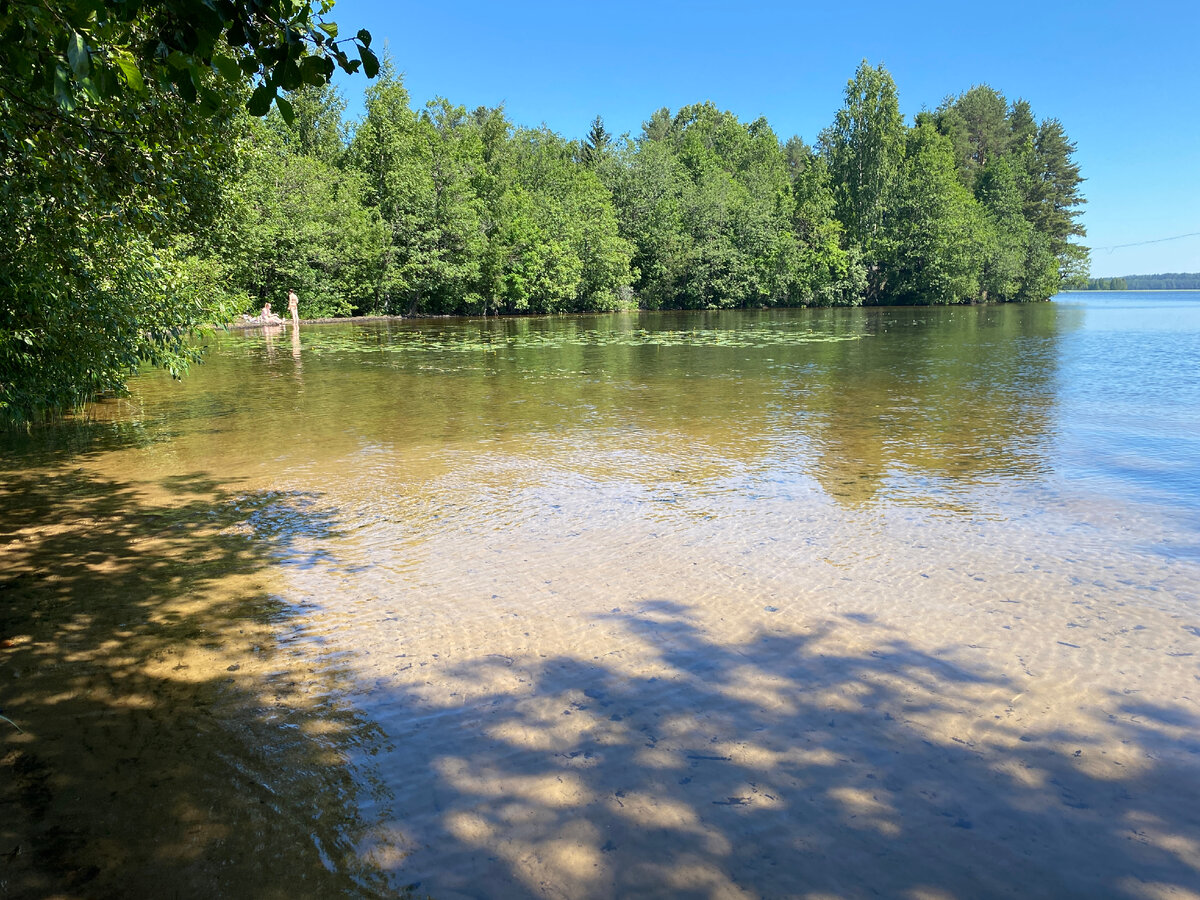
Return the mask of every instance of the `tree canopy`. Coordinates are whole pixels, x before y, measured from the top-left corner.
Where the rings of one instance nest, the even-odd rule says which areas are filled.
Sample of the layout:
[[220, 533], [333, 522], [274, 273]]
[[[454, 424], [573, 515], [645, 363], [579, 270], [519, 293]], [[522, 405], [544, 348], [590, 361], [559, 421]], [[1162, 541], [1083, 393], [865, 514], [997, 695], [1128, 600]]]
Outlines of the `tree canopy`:
[[[597, 115], [581, 140], [511, 122], [502, 108], [467, 109], [443, 98], [415, 106], [391, 59], [375, 60], [366, 30], [344, 40], [327, 16], [331, 5], [278, 0], [215, 0], [210, 4], [53, 0], [49, 3], [0, 2], [0, 203], [0, 416], [21, 420], [119, 390], [138, 365], [148, 362], [179, 372], [196, 354], [195, 331], [298, 291], [304, 317], [358, 314], [483, 315], [647, 308], [710, 308], [1044, 300], [1087, 268], [1079, 217], [1082, 177], [1062, 122], [1036, 119], [1028, 103], [979, 84], [906, 124], [891, 74], [864, 61], [847, 84], [844, 104], [813, 145], [707, 103], [653, 111], [637, 136], [613, 136]], [[345, 100], [328, 83], [335, 66], [372, 75], [360, 121], [345, 121]]]

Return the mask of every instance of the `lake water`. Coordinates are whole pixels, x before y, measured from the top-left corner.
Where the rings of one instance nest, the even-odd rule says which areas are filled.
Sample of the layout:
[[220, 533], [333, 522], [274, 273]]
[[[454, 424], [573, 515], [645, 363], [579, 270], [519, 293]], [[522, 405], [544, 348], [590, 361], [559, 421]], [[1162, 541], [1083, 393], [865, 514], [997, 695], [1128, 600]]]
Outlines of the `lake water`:
[[81, 422], [0, 441], [0, 705], [0, 737], [0, 896], [827, 897], [1200, 897], [1200, 293], [1065, 293], [1046, 305], [923, 309], [795, 310], [303, 326], [299, 334], [219, 333], [206, 362], [180, 383], [154, 372], [135, 379], [130, 398], [96, 405]]

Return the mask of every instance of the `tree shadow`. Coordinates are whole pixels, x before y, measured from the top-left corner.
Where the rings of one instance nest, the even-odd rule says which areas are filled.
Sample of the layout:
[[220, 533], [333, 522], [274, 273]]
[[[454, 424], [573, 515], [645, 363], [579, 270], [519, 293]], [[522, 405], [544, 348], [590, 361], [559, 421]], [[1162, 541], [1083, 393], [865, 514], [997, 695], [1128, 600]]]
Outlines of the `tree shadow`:
[[379, 896], [388, 893], [386, 878], [364, 855], [368, 847], [384, 853], [362, 811], [383, 805], [383, 787], [368, 764], [358, 763], [385, 745], [377, 728], [342, 700], [344, 672], [305, 643], [303, 610], [278, 591], [280, 566], [320, 564], [323, 545], [338, 532], [337, 514], [312, 493], [242, 491], [202, 474], [166, 479], [153, 489], [57, 468], [38, 477], [27, 474], [0, 478], [0, 711], [11, 721], [0, 721], [0, 897]]
[[1010, 711], [1019, 686], [958, 648], [924, 649], [865, 613], [755, 630], [731, 618], [727, 634], [680, 599], [657, 599], [590, 620], [613, 638], [542, 656], [536, 649], [457, 662], [443, 657], [356, 695], [349, 659], [315, 649], [303, 606], [280, 584], [290, 570], [328, 565], [340, 518], [316, 493], [247, 492], [202, 474], [160, 480], [156, 490], [61, 470], [42, 479], [0, 479], [0, 710], [26, 731], [0, 721], [0, 896], [374, 896], [412, 882], [439, 897], [665, 896], [678, 897], [1189, 897], [1200, 884], [1200, 721], [1185, 707], [1131, 695], [1112, 698], [1111, 717], [1087, 711], [1056, 728], [1026, 728]]
[[781, 627], [738, 638], [711, 632], [682, 604], [663, 598], [595, 621], [616, 636], [608, 653], [494, 656], [438, 666], [432, 659], [420, 676], [372, 702], [391, 711], [393, 750], [381, 763], [403, 816], [391, 826], [413, 849], [396, 867], [397, 877], [441, 897], [511, 897], [1190, 897], [1200, 888], [1200, 748], [1195, 741], [1171, 744], [1158, 730], [1200, 725], [1177, 711], [1138, 706], [1146, 725], [1125, 717], [1115, 732], [1102, 721], [1032, 733], [1009, 714], [1017, 688], [1001, 674], [964, 663], [956, 650], [926, 652], [865, 616], [850, 615], [798, 630]]

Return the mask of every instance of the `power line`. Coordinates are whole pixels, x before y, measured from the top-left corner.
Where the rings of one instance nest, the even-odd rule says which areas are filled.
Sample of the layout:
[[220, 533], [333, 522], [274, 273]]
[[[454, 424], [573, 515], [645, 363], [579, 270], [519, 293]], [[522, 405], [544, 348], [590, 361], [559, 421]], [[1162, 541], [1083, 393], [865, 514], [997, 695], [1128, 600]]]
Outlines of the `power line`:
[[1109, 246], [1091, 248], [1097, 251], [1110, 251], [1123, 248], [1140, 246], [1176, 240], [1200, 235], [1200, 231], [1162, 238]]

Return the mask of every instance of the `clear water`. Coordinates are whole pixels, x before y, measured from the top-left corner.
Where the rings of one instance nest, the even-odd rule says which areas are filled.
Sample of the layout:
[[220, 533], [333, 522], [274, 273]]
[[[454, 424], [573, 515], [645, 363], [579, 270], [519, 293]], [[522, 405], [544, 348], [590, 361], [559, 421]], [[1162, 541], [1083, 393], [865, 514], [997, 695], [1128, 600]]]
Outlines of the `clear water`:
[[294, 334], [230, 333], [213, 337], [208, 362], [178, 384], [155, 372], [137, 378], [130, 398], [98, 405], [80, 422], [4, 441], [0, 493], [0, 711], [5, 761], [0, 840], [17, 893], [155, 895], [165, 883], [181, 895], [391, 894], [411, 885], [418, 896], [666, 896], [903, 895], [1150, 896], [1200, 885], [1198, 659], [1200, 641], [1200, 293], [1070, 293], [1036, 306], [697, 313], [309, 326]]

